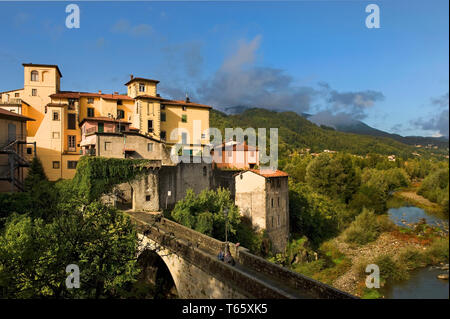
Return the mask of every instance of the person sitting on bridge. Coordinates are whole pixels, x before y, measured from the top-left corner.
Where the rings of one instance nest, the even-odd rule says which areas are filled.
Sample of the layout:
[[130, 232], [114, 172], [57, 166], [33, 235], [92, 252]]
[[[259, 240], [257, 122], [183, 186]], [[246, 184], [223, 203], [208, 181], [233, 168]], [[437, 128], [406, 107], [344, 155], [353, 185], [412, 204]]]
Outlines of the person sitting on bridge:
[[225, 262], [232, 265], [233, 266], [235, 265], [235, 261], [231, 254], [229, 250], [227, 250], [227, 251], [224, 258], [224, 262]]
[[224, 261], [224, 253], [221, 249], [220, 252], [218, 254], [218, 258], [220, 261]]

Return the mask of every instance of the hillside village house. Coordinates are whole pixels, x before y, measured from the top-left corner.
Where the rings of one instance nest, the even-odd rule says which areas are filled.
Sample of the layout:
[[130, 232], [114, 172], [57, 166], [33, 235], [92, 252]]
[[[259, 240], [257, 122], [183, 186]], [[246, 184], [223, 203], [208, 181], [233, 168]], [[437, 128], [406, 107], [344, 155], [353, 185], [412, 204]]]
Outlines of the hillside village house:
[[25, 169], [29, 166], [29, 157], [32, 157], [34, 152], [34, 145], [27, 145], [26, 141], [27, 133], [27, 122], [34, 120], [23, 115], [0, 108], [0, 192], [12, 192], [20, 190], [23, 190], [23, 181], [25, 173]]
[[[194, 149], [194, 144], [206, 145], [209, 141], [208, 136], [202, 135], [200, 142], [194, 140], [193, 121], [197, 120], [201, 122], [200, 128], [202, 132], [209, 128], [209, 114], [210, 106], [191, 102], [188, 98], [184, 101], [171, 100], [162, 98], [157, 92], [157, 85], [160, 81], [130, 76], [130, 80], [126, 83], [127, 93], [122, 95], [117, 92], [107, 94], [100, 91], [94, 93], [82, 92], [60, 91], [60, 85], [62, 74], [57, 65], [24, 63], [24, 88], [4, 92], [0, 92], [0, 108], [32, 118], [34, 121], [27, 122], [27, 142], [36, 142], [37, 150], [36, 154], [41, 159], [45, 172], [50, 180], [65, 179], [74, 177], [77, 163], [84, 150], [81, 144], [82, 134], [80, 125], [83, 120], [91, 118], [107, 118], [118, 122], [121, 121], [129, 123], [129, 130], [135, 131], [156, 141], [161, 142], [169, 146], [179, 143], [183, 143], [185, 150], [192, 153]], [[170, 133], [176, 128], [184, 129], [186, 133], [179, 134], [178, 139], [171, 139]]]
[[229, 141], [214, 147], [211, 151], [212, 160], [215, 166], [216, 167], [222, 169], [222, 168], [235, 169], [252, 169], [259, 166], [259, 150], [254, 146], [247, 145], [247, 142], [240, 143], [233, 141]]

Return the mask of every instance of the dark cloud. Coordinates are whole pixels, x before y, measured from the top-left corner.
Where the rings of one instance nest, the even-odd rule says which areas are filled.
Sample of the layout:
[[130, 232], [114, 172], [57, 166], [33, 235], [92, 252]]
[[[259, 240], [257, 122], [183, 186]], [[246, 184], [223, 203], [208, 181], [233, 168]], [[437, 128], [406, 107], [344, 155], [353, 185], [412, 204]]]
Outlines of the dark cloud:
[[310, 107], [312, 98], [319, 92], [310, 87], [303, 87], [295, 86], [292, 77], [286, 74], [283, 70], [267, 67], [257, 67], [253, 65], [256, 57], [256, 51], [259, 47], [261, 40], [261, 36], [257, 36], [249, 42], [241, 41], [239, 46], [236, 52], [225, 60], [220, 68], [214, 73], [212, 77], [202, 81], [197, 89], [198, 96], [205, 102], [219, 108], [240, 105], [277, 109], [293, 109], [300, 112], [307, 111]]
[[309, 117], [308, 116], [308, 120], [318, 125], [324, 125], [332, 127], [337, 128], [341, 126], [347, 126], [354, 125], [356, 121], [352, 116], [352, 114], [346, 113], [340, 112], [342, 113], [334, 113], [328, 110], [324, 110], [326, 111], [321, 111]]
[[436, 114], [433, 115], [426, 119], [420, 118], [411, 122], [413, 125], [420, 128], [424, 130], [428, 130], [436, 132], [440, 135], [444, 136], [448, 138], [449, 136], [449, 92], [440, 97], [431, 99], [431, 103], [437, 107]]
[[[161, 84], [161, 92], [175, 98], [183, 98], [186, 92], [195, 99], [211, 105], [215, 108], [224, 109], [236, 106], [259, 107], [277, 110], [291, 110], [301, 113], [311, 111], [315, 105], [319, 104], [318, 111], [326, 111], [319, 116], [337, 116], [341, 118], [361, 119], [366, 116], [365, 111], [377, 102], [383, 99], [384, 95], [380, 92], [370, 90], [358, 92], [339, 92], [330, 87], [329, 83], [321, 82], [315, 87], [296, 85], [294, 78], [281, 69], [269, 67], [261, 67], [256, 65], [257, 52], [263, 37], [259, 35], [248, 41], [240, 41], [234, 53], [227, 57], [219, 68], [210, 77], [202, 78], [203, 60], [200, 44], [192, 42], [174, 45], [168, 45], [163, 48], [163, 52], [166, 58], [165, 67], [171, 70], [170, 79]], [[189, 83], [183, 80], [189, 78]]]
[[367, 117], [367, 110], [375, 105], [376, 102], [384, 100], [384, 96], [382, 92], [372, 90], [349, 92], [339, 92], [331, 88], [327, 83], [322, 82], [318, 84], [323, 90], [324, 97], [327, 104], [327, 112], [338, 115], [342, 118], [345, 114], [351, 118], [360, 120]]

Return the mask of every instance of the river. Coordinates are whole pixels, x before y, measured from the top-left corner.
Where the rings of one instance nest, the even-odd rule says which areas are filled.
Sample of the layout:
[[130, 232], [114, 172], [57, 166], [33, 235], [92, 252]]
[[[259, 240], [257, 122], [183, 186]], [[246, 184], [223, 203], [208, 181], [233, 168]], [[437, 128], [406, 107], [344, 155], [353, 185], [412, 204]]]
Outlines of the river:
[[[437, 279], [437, 275], [448, 272], [434, 267], [425, 267], [427, 268], [418, 269], [411, 273], [411, 278], [407, 281], [393, 284], [382, 288], [383, 295], [387, 298], [392, 299], [449, 299], [449, 281]], [[405, 206], [397, 208], [391, 208], [387, 211], [390, 217], [397, 225], [407, 227], [408, 224], [417, 222], [424, 217], [428, 224], [448, 229], [448, 219], [429, 214], [422, 209], [414, 206]]]

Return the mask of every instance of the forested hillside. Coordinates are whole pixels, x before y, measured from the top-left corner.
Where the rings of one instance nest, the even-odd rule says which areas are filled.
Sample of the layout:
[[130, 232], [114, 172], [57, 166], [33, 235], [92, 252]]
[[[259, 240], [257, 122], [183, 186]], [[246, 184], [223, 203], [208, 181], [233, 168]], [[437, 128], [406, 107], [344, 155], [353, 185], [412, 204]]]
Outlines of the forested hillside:
[[323, 128], [316, 125], [294, 112], [277, 112], [264, 109], [255, 108], [246, 110], [241, 114], [230, 115], [214, 110], [210, 112], [210, 127], [215, 127], [221, 130], [223, 135], [226, 127], [233, 128], [240, 127], [244, 129], [249, 127], [256, 128], [278, 128], [279, 138], [279, 152], [281, 156], [291, 151], [303, 148], [310, 148], [312, 152], [321, 152], [326, 149], [331, 150], [348, 152], [353, 154], [364, 155], [371, 153], [376, 153], [386, 155], [394, 154], [404, 158], [413, 157], [412, 153], [416, 151], [414, 147], [401, 143], [389, 138], [381, 137], [377, 137], [340, 132], [330, 129]]

